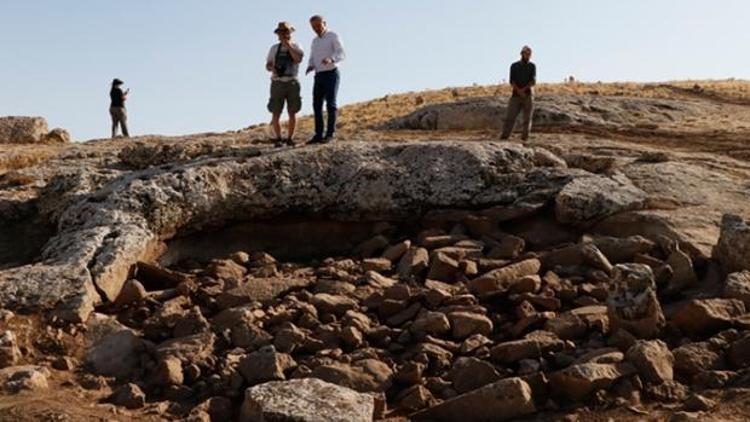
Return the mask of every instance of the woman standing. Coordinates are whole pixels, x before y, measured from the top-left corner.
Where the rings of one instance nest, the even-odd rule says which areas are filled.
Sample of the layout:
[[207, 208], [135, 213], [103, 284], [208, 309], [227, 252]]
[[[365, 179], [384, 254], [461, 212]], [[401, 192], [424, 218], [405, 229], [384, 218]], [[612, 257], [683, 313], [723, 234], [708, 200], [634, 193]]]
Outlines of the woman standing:
[[123, 92], [121, 86], [124, 82], [116, 78], [112, 82], [112, 87], [110, 91], [110, 96], [111, 102], [109, 111], [112, 119], [112, 125], [111, 134], [112, 138], [116, 137], [118, 125], [119, 125], [123, 136], [127, 138], [129, 135], [127, 125], [127, 112], [125, 106], [125, 102], [129, 93], [129, 89]]

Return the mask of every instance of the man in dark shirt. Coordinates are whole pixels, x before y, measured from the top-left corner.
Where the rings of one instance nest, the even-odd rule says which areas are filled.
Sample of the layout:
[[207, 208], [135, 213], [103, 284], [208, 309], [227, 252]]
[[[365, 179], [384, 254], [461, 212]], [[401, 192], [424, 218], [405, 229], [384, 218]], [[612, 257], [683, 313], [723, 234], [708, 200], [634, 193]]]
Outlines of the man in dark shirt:
[[112, 138], [116, 137], [118, 125], [121, 129], [122, 135], [127, 138], [129, 135], [127, 125], [127, 112], [125, 106], [125, 102], [129, 93], [129, 89], [123, 92], [121, 88], [123, 81], [115, 78], [112, 83], [110, 94], [111, 101], [109, 110], [112, 120], [112, 127], [111, 134]]
[[506, 118], [501, 137], [503, 140], [508, 139], [515, 125], [516, 118], [521, 111], [523, 111], [523, 123], [522, 140], [527, 140], [531, 126], [531, 122], [533, 111], [533, 88], [536, 83], [536, 68], [534, 63], [530, 62], [532, 52], [530, 47], [524, 46], [521, 51], [521, 60], [512, 64], [510, 70], [510, 81], [513, 91], [508, 106]]

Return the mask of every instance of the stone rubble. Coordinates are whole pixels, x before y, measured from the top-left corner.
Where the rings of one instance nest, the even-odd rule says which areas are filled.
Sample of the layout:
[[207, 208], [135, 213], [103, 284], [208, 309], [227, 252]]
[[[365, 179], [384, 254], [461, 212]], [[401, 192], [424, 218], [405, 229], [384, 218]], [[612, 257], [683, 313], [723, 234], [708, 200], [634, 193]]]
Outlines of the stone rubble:
[[[261, 251], [247, 251], [203, 264], [186, 262], [134, 276], [122, 294], [129, 297], [107, 305], [102, 311], [117, 316], [118, 323], [99, 313], [88, 323], [93, 340], [85, 363], [91, 370], [126, 383], [110, 399], [122, 407], [138, 407], [151, 400], [228, 400], [230, 413], [247, 420], [317, 420], [315, 410], [298, 404], [311, 403], [323, 414], [330, 408], [320, 402], [326, 393], [366, 410], [351, 420], [373, 420], [374, 415], [407, 416], [414, 420], [505, 420], [573, 404], [646, 400], [684, 403], [685, 410], [710, 407], [710, 403], [696, 396], [707, 385], [729, 385], [750, 369], [750, 326], [741, 322], [748, 315], [743, 300], [744, 273], [732, 273], [717, 293], [739, 298], [708, 297], [688, 298], [669, 290], [671, 278], [657, 285], [654, 271], [669, 263], [675, 250], [640, 237], [618, 238], [582, 235], [579, 242], [541, 251], [522, 248], [512, 257], [490, 263], [494, 245], [468, 228], [477, 222], [474, 214], [436, 224], [428, 223], [418, 232], [375, 234], [358, 258], [337, 257], [305, 262], [285, 262]], [[277, 267], [275, 276], [253, 274], [253, 269], [271, 263]], [[193, 420], [210, 420], [209, 411], [195, 406], [191, 413]], [[144, 287], [174, 285], [174, 295]], [[681, 277], [686, 271], [672, 271], [672, 277]]]

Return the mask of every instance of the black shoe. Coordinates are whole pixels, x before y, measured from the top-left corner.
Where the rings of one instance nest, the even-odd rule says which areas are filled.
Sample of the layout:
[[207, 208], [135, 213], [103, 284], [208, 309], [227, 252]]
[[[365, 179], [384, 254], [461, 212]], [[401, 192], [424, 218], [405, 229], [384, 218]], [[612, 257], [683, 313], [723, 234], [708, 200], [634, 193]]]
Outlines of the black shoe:
[[329, 143], [335, 141], [335, 134], [329, 134], [327, 135], [326, 135], [323, 141], [325, 143]]
[[319, 136], [315, 136], [309, 140], [308, 143], [309, 144], [316, 144], [321, 143], [323, 142], [323, 138]]
[[276, 147], [280, 147], [284, 145], [284, 140], [283, 142], [282, 138], [276, 138], [273, 142], [274, 146]]
[[290, 138], [288, 138], [284, 141], [287, 146], [295, 146], [295, 145], [294, 141]]

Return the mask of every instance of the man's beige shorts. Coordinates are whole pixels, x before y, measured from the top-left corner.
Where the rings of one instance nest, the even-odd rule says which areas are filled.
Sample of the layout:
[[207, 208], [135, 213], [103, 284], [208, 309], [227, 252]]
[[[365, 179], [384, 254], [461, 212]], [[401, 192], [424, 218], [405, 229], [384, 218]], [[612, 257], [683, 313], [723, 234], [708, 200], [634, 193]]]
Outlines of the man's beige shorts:
[[296, 113], [300, 111], [302, 103], [300, 92], [300, 85], [297, 80], [287, 81], [277, 81], [275, 80], [271, 82], [270, 97], [268, 104], [268, 109], [271, 113], [278, 114], [283, 112], [285, 103], [286, 103], [288, 112], [291, 113]]

